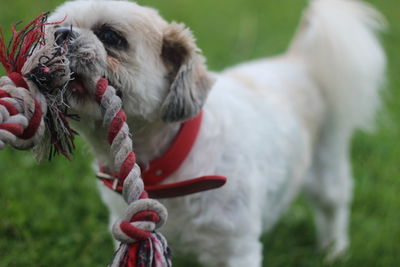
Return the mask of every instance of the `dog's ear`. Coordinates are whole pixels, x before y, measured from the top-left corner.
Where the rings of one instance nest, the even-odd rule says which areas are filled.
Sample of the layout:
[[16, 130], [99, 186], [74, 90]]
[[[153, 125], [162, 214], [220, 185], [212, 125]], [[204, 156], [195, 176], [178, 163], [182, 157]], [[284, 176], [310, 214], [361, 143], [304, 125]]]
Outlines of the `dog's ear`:
[[170, 87], [166, 97], [161, 108], [163, 122], [173, 122], [182, 121], [195, 116], [201, 109], [213, 84], [213, 80], [207, 70], [205, 65], [205, 61], [195, 43], [195, 39], [189, 29], [185, 28], [182, 24], [173, 23], [167, 26], [163, 36], [163, 43], [161, 56], [169, 72]]

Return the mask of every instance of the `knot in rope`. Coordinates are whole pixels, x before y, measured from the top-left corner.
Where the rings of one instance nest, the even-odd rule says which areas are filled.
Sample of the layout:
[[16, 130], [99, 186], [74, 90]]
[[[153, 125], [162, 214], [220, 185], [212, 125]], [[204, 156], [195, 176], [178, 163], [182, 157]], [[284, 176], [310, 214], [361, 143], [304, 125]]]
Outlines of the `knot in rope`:
[[165, 208], [158, 202], [154, 200], [150, 199], [140, 199], [130, 204], [127, 209], [125, 213], [124, 217], [116, 221], [113, 226], [112, 231], [114, 238], [120, 242], [130, 244], [139, 241], [143, 241], [151, 237], [152, 232], [161, 227], [165, 223], [166, 219], [166, 215]]
[[[18, 149], [28, 149], [34, 146], [43, 135], [45, 128], [43, 117], [43, 110], [46, 110], [46, 101], [42, 98], [40, 94], [36, 94], [36, 97], [33, 96], [34, 92], [27, 90], [28, 87], [21, 74], [13, 72], [7, 77], [0, 77], [0, 149], [2, 149], [5, 144], [9, 144]], [[26, 86], [24, 88], [20, 86]]]

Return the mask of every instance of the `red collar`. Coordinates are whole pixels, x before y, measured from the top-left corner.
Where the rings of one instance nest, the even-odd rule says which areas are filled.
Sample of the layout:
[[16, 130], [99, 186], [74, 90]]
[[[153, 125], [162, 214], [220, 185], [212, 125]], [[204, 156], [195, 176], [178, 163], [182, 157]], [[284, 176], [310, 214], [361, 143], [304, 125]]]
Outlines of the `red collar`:
[[[214, 175], [210, 176], [204, 176], [192, 179], [185, 180], [181, 182], [169, 184], [160, 184], [163, 182], [180, 167], [190, 153], [199, 133], [203, 115], [201, 111], [196, 117], [183, 123], [175, 139], [166, 153], [160, 157], [153, 160], [147, 165], [145, 169], [141, 167], [142, 169], [142, 178], [144, 182], [146, 190], [151, 198], [167, 198], [181, 196], [217, 188], [224, 185], [227, 179], [226, 177]], [[97, 176], [101, 179], [106, 186], [120, 193], [122, 190], [123, 181], [112, 177], [106, 174], [103, 168]]]

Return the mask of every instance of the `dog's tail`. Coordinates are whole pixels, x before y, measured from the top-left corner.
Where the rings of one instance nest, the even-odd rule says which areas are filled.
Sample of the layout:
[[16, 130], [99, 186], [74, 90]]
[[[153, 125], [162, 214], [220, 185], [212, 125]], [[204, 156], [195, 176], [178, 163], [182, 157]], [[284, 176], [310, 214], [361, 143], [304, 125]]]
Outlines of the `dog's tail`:
[[376, 111], [379, 106], [379, 89], [383, 83], [386, 63], [386, 58], [376, 34], [385, 28], [385, 21], [381, 14], [368, 4], [355, 0], [312, 0], [309, 7], [305, 12], [301, 26], [289, 49], [289, 54], [293, 53], [303, 58], [313, 78], [317, 83], [328, 106], [328, 120], [333, 121], [335, 125], [346, 128], [350, 131], [357, 127], [366, 128], [371, 125]]

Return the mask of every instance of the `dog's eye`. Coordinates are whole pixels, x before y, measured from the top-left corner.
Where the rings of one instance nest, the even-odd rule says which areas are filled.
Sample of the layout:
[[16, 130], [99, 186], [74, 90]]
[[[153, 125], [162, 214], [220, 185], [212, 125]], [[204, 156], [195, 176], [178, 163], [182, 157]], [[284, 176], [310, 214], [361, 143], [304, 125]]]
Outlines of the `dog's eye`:
[[95, 33], [99, 39], [104, 45], [108, 47], [119, 48], [119, 49], [123, 48], [127, 48], [128, 44], [125, 38], [122, 36], [117, 32], [111, 28], [107, 27], [103, 27], [99, 30], [94, 32]]

